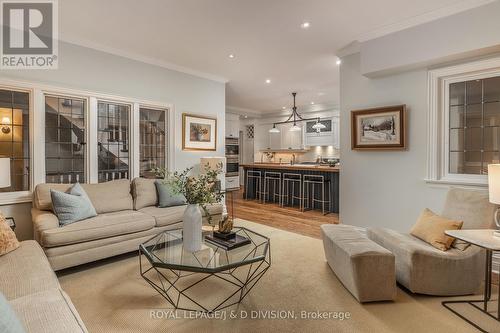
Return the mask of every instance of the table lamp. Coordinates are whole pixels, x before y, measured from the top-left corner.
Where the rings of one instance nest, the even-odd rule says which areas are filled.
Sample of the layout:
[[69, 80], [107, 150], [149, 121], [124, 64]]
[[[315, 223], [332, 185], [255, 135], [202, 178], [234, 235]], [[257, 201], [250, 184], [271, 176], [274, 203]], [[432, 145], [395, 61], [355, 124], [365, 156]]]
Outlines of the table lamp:
[[0, 188], [4, 188], [12, 186], [11, 185], [10, 164], [10, 158], [6, 157], [0, 157]]
[[[500, 164], [488, 164], [488, 173], [489, 195], [489, 201], [496, 205], [500, 205]], [[500, 223], [499, 219], [500, 207], [497, 207], [495, 214], [495, 222], [498, 228], [500, 228]], [[500, 231], [494, 231], [494, 236], [500, 237]]]

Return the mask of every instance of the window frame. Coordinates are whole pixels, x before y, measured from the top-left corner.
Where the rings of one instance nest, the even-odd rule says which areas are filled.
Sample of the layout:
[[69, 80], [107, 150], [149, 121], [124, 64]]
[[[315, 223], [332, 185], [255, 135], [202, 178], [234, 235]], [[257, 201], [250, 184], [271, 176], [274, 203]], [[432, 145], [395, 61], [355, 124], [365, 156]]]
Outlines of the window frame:
[[427, 167], [427, 174], [425, 180], [429, 183], [436, 183], [458, 185], [466, 185], [483, 187], [488, 185], [487, 175], [465, 174], [455, 174], [449, 172], [449, 90], [450, 84], [458, 82], [487, 78], [496, 76], [500, 76], [500, 58], [493, 58], [491, 59], [483, 60], [432, 70], [428, 72], [428, 114]]
[[[170, 113], [168, 108], [161, 108], [154, 105], [150, 105], [142, 103], [138, 103], [134, 105], [134, 113], [136, 117], [134, 124], [134, 129], [137, 134], [137, 137], [134, 137], [134, 152], [135, 152], [133, 160], [134, 160], [135, 169], [137, 170], [137, 177], [141, 176], [140, 175], [140, 112], [141, 108], [154, 110], [158, 111], [165, 112], [165, 131], [171, 131], [170, 130], [170, 124], [169, 113]], [[165, 135], [165, 152], [164, 150], [165, 158], [165, 164], [164, 164], [167, 169], [172, 170], [169, 166], [170, 155], [169, 150], [169, 144], [170, 137], [167, 132], [167, 135]]]
[[20, 91], [29, 93], [30, 103], [29, 110], [30, 184], [30, 191], [0, 192], [0, 205], [6, 205], [31, 202], [34, 187], [41, 183], [45, 183], [45, 95], [80, 98], [86, 100], [87, 145], [86, 150], [86, 183], [98, 183], [97, 144], [97, 101], [107, 101], [131, 105], [129, 121], [130, 129], [130, 150], [134, 152], [128, 153], [131, 159], [130, 165], [130, 180], [139, 176], [139, 121], [139, 106], [161, 109], [166, 111], [166, 127], [168, 144], [166, 145], [165, 164], [169, 170], [174, 170], [175, 136], [175, 125], [176, 113], [174, 104], [168, 102], [148, 100], [79, 89], [73, 89], [50, 85], [34, 81], [25, 81], [0, 78], [0, 89]]

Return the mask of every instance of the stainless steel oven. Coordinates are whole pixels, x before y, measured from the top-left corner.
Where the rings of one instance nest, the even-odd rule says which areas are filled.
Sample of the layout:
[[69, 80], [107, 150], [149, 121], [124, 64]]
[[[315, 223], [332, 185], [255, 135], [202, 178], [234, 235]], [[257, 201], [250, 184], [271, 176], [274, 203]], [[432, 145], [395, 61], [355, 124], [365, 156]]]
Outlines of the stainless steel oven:
[[239, 158], [234, 158], [228, 157], [226, 163], [226, 175], [227, 177], [238, 176], [239, 174]]
[[235, 157], [233, 158], [238, 158], [239, 156], [239, 142], [238, 138], [226, 138], [225, 153], [226, 157], [228, 158]]

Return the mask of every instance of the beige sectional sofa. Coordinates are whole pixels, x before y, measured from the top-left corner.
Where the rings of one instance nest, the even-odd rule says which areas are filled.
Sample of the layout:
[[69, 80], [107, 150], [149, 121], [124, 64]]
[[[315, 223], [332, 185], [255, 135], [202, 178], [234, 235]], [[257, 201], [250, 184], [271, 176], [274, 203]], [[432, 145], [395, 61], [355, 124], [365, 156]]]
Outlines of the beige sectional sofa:
[[88, 332], [85, 326], [67, 294], [61, 289], [58, 281], [43, 251], [37, 242], [31, 240], [22, 242], [19, 248], [0, 257], [0, 291], [8, 301], [27, 332], [60, 333]]
[[[137, 250], [140, 243], [145, 241], [152, 236], [162, 231], [182, 227], [182, 217], [186, 206], [181, 206], [162, 208], [156, 206], [158, 201], [156, 189], [153, 179], [136, 178], [131, 182], [127, 180], [118, 180], [97, 184], [82, 184], [97, 212], [98, 216], [60, 227], [57, 217], [52, 210], [50, 189], [65, 191], [72, 185], [68, 184], [40, 184], [36, 186], [34, 193], [32, 213], [35, 240], [42, 246], [53, 269], [58, 270]], [[221, 204], [208, 206], [209, 212], [215, 222], [221, 215], [224, 209]]]

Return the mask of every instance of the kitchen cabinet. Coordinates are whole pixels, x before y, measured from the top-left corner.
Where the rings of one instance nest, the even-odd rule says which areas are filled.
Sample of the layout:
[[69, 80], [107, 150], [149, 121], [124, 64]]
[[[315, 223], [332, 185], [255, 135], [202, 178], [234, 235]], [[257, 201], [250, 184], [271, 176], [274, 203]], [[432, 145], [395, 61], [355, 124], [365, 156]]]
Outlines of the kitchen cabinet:
[[239, 136], [239, 121], [237, 120], [227, 120], [226, 118], [226, 137], [231, 137], [238, 138]]
[[281, 137], [281, 149], [301, 149], [302, 147], [302, 130], [300, 131], [290, 131], [290, 128], [294, 125], [292, 124], [282, 124], [284, 125], [280, 125]]
[[332, 146], [338, 149], [339, 147], [339, 117], [333, 117], [331, 118], [322, 120], [322, 123], [327, 127], [319, 133], [309, 128], [316, 122], [308, 122], [306, 131], [305, 136], [305, 146]]

